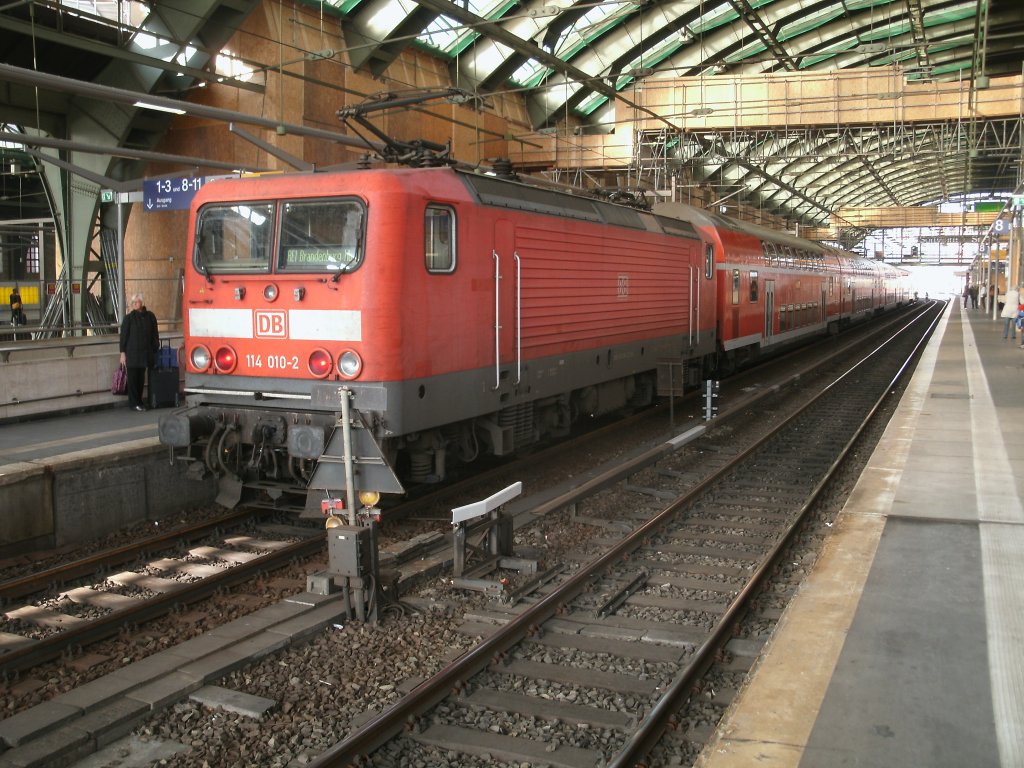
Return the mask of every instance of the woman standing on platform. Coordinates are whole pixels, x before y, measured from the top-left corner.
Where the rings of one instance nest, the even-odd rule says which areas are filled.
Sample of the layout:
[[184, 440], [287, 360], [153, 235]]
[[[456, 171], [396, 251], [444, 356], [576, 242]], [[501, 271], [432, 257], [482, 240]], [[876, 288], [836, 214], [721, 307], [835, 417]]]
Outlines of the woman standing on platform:
[[153, 368], [159, 344], [159, 337], [156, 316], [144, 306], [142, 294], [137, 293], [132, 296], [130, 304], [132, 309], [124, 318], [120, 331], [120, 363], [127, 368], [127, 392], [130, 407], [137, 411], [145, 411], [143, 392], [147, 368]]

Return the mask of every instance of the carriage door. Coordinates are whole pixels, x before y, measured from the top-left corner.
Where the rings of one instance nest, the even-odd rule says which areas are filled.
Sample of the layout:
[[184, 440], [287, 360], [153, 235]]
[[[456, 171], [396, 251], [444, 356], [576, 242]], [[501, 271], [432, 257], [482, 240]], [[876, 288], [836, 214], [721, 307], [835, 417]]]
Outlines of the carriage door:
[[500, 219], [495, 225], [494, 248], [492, 254], [492, 268], [494, 305], [492, 316], [494, 375], [491, 386], [494, 391], [500, 391], [503, 397], [513, 390], [521, 378], [520, 311], [520, 294], [521, 262], [519, 254], [515, 250], [514, 228], [512, 222]]
[[765, 280], [763, 293], [764, 299], [764, 330], [763, 335], [765, 344], [771, 343], [774, 335], [774, 280]]

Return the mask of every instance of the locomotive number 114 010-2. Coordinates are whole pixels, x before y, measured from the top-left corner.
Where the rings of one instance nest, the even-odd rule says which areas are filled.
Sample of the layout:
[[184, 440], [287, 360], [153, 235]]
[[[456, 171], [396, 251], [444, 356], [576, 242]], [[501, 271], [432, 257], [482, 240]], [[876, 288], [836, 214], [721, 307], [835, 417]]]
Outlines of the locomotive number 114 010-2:
[[286, 369], [295, 370], [299, 370], [299, 356], [273, 355], [245, 354], [245, 359], [247, 367], [252, 368], [263, 368], [284, 370]]

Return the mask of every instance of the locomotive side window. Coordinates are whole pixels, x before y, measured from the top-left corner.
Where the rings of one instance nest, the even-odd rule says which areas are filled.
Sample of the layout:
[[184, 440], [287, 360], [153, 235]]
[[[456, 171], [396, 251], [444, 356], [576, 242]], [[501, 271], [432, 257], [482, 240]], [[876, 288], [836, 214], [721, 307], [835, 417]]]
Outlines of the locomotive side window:
[[291, 201], [283, 204], [278, 262], [278, 270], [292, 272], [350, 272], [361, 264], [364, 226], [364, 209], [360, 202], [353, 200], [320, 200], [316, 201]]
[[426, 207], [424, 222], [424, 241], [425, 263], [428, 273], [450, 273], [454, 270], [456, 249], [455, 236], [455, 215], [452, 209], [446, 207], [431, 205]]
[[757, 303], [759, 298], [758, 277], [758, 271], [751, 271], [749, 277], [750, 286], [749, 291], [749, 297], [750, 303]]
[[196, 249], [194, 256], [196, 267], [204, 274], [256, 273], [269, 271], [273, 232], [273, 206], [269, 203], [250, 203], [252, 204], [208, 205], [200, 209], [197, 226]]
[[705, 258], [704, 271], [706, 279], [712, 279], [714, 275], [714, 250], [712, 244], [705, 244]]
[[734, 268], [732, 278], [732, 305], [739, 305], [740, 287], [740, 270]]

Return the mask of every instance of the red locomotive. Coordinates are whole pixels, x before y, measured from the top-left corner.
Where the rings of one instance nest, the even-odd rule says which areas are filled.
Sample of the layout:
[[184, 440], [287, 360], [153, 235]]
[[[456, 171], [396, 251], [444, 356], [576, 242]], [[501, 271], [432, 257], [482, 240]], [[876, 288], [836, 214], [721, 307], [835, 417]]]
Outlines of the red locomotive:
[[223, 503], [237, 501], [244, 486], [272, 493], [320, 489], [314, 496], [377, 492], [402, 492], [404, 485], [441, 480], [451, 466], [485, 454], [504, 455], [548, 437], [564, 435], [578, 419], [653, 402], [659, 364], [681, 364], [691, 385], [710, 373], [907, 300], [899, 269], [674, 203], [646, 210], [479, 173], [439, 167], [365, 170], [224, 180], [206, 184], [193, 201], [183, 302], [187, 406], [160, 420], [160, 441], [186, 451], [221, 477]]

